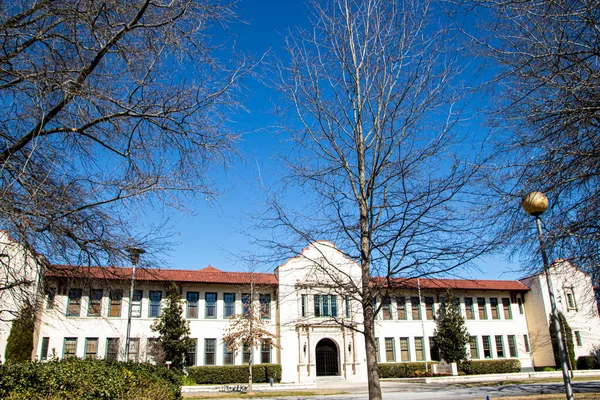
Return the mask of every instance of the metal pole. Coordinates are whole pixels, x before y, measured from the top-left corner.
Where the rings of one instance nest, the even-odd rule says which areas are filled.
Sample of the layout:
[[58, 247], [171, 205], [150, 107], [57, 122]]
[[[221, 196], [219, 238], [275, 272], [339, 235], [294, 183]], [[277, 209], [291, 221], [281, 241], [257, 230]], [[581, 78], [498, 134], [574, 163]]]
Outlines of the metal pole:
[[[423, 316], [421, 316], [421, 320], [423, 340], [423, 349], [425, 362], [426, 372], [428, 372], [428, 366], [427, 355], [425, 352], [425, 326]], [[421, 294], [420, 279], [419, 277], [417, 281], [418, 289], [419, 302], [419, 306], [420, 308], [422, 303]]]
[[541, 221], [539, 215], [535, 215], [540, 245], [540, 249], [542, 256], [547, 284], [549, 292], [552, 314], [553, 323], [556, 334], [557, 345], [560, 357], [562, 373], [563, 377], [567, 400], [573, 400], [574, 398], [568, 370], [566, 353], [563, 345], [561, 329], [556, 307], [556, 303], [550, 275], [548, 259], [546, 253], [543, 236]]
[[135, 274], [137, 261], [132, 260], [132, 271], [130, 288], [130, 292], [128, 308], [128, 316], [126, 334], [125, 362], [129, 362], [129, 357], [130, 335], [131, 328], [132, 308], [133, 296], [134, 290], [135, 278]]

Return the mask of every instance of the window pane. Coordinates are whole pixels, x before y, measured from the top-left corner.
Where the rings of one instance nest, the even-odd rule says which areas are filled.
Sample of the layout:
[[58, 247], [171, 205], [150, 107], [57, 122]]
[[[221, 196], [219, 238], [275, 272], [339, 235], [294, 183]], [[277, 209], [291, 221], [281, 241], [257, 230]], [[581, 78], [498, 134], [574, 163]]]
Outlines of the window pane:
[[224, 365], [233, 365], [234, 363], [234, 352], [233, 350], [228, 348], [227, 344], [223, 344], [224, 357], [223, 360]]
[[469, 341], [470, 345], [470, 349], [471, 359], [478, 359], [479, 357], [478, 347], [477, 340], [477, 336], [470, 336]]
[[306, 299], [306, 294], [302, 294], [301, 297], [301, 315], [302, 317], [306, 317], [306, 306], [307, 308]]
[[135, 362], [139, 362], [139, 345], [140, 341], [139, 338], [131, 338], [129, 344], [129, 360]]
[[206, 293], [205, 296], [205, 317], [208, 318], [216, 318], [216, 311], [217, 293]]
[[510, 320], [512, 317], [511, 302], [510, 298], [502, 298], [502, 303], [504, 314], [504, 319]]
[[500, 319], [498, 305], [498, 299], [496, 298], [490, 298], [490, 302], [492, 317], [492, 319]]
[[505, 357], [503, 343], [503, 338], [501, 335], [497, 335], [496, 337], [495, 335], [495, 340], [497, 356], [499, 358], [503, 358]]
[[466, 317], [468, 319], [474, 319], [473, 299], [471, 298], [465, 298], [464, 301], [465, 305]]
[[271, 315], [271, 295], [269, 294], [260, 294], [259, 298], [261, 318], [264, 319], [270, 319]]
[[420, 320], [421, 318], [420, 303], [419, 297], [411, 297], [411, 301], [412, 317], [413, 320]]
[[402, 361], [410, 361], [409, 343], [409, 339], [406, 337], [402, 338], [400, 338], [401, 360]]
[[88, 359], [96, 359], [97, 356], [98, 340], [97, 338], [86, 338], [85, 358]]
[[242, 361], [244, 364], [248, 364], [250, 361], [250, 359], [252, 347], [247, 345], [243, 345], [242, 348], [242, 357], [243, 357]]
[[528, 338], [528, 335], [524, 334], [526, 335], [523, 335], [524, 339], [525, 350], [526, 352], [530, 352], [530, 346]]
[[186, 357], [186, 366], [190, 367], [191, 366], [195, 366], [196, 364], [196, 357], [197, 339], [193, 338], [192, 342], [187, 350]]
[[197, 292], [187, 292], [186, 298], [187, 302], [187, 318], [198, 318], [198, 307], [199, 293]]
[[392, 338], [385, 338], [385, 346], [386, 358], [386, 362], [395, 362], [394, 345], [394, 339]]
[[67, 316], [80, 316], [80, 311], [82, 291], [81, 289], [70, 289], [68, 295]]
[[418, 361], [422, 361], [424, 360], [423, 341], [423, 337], [415, 337], [415, 346], [416, 360]]
[[122, 294], [123, 294], [122, 290], [112, 290], [109, 295], [110, 299], [110, 305], [109, 316], [112, 317], [120, 317], [121, 315]]
[[509, 357], [518, 357], [517, 347], [516, 342], [516, 337], [513, 335], [508, 335]]
[[233, 316], [235, 313], [235, 294], [233, 293], [224, 293], [224, 316], [225, 318]]
[[88, 316], [99, 316], [101, 313], [101, 303], [103, 295], [103, 289], [91, 289], [90, 292], [88, 308]]
[[261, 347], [261, 363], [264, 364], [270, 364], [271, 362], [271, 346], [270, 344], [266, 342], [262, 342]]
[[433, 320], [434, 318], [434, 301], [433, 297], [425, 297], [426, 313], [426, 318], [429, 320]]
[[42, 342], [40, 359], [43, 360], [47, 360], [48, 356], [49, 342], [49, 337], [43, 337]]
[[430, 358], [433, 361], [440, 361], [440, 356], [439, 349], [436, 342], [435, 337], [429, 337]]
[[136, 317], [137, 318], [141, 317], [141, 307], [143, 292], [143, 290], [139, 289], [138, 290], [134, 290], [132, 300], [132, 317]]
[[382, 299], [382, 315], [384, 320], [390, 320], [392, 319], [391, 298], [387, 296]]
[[478, 308], [479, 314], [479, 318], [480, 320], [484, 320], [487, 319], [486, 303], [485, 298], [477, 298]]
[[215, 355], [216, 339], [205, 339], [205, 365], [215, 365]]
[[156, 317], [160, 316], [160, 304], [162, 296], [162, 291], [150, 291], [149, 294], [150, 304], [149, 317]]
[[405, 320], [407, 319], [406, 310], [406, 298], [404, 297], [399, 297], [397, 300], [397, 311], [398, 319], [401, 320]]
[[108, 338], [107, 341], [106, 360], [110, 361], [114, 361], [118, 360], [119, 344], [119, 338]]
[[64, 341], [63, 358], [74, 357], [76, 356], [77, 338], [65, 338]]
[[250, 294], [245, 293], [244, 295], [243, 293], [241, 299], [242, 303], [242, 312], [244, 315], [248, 315], [251, 311], [251, 298]]
[[484, 353], [484, 358], [491, 358], [490, 341], [490, 337], [488, 336], [482, 336], [483, 349]]
[[329, 298], [330, 298], [331, 312], [331, 316], [333, 317], [337, 317], [337, 296], [333, 295], [330, 295]]

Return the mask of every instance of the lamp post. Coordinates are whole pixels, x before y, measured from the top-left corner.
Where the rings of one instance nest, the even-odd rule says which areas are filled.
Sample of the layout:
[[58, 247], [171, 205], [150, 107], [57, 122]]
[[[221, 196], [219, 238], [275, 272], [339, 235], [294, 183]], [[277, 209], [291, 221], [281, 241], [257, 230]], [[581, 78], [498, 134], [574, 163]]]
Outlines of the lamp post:
[[138, 263], [141, 254], [146, 253], [143, 249], [134, 247], [130, 247], [125, 250], [129, 253], [132, 266], [132, 271], [131, 280], [129, 301], [128, 310], [128, 316], [126, 334], [125, 363], [129, 361], [130, 334], [131, 326], [132, 310], [133, 292], [134, 294], [135, 275], [136, 267]]
[[540, 215], [544, 213], [548, 206], [548, 200], [546, 196], [539, 192], [531, 192], [524, 197], [522, 201], [522, 206], [525, 211], [536, 219], [536, 223], [540, 245], [540, 251], [542, 256], [547, 285], [550, 299], [553, 324], [556, 334], [556, 339], [561, 362], [561, 366], [567, 400], [574, 400], [567, 364], [567, 358], [562, 339], [561, 329], [556, 308], [556, 303], [549, 269], [549, 265], [544, 243]]

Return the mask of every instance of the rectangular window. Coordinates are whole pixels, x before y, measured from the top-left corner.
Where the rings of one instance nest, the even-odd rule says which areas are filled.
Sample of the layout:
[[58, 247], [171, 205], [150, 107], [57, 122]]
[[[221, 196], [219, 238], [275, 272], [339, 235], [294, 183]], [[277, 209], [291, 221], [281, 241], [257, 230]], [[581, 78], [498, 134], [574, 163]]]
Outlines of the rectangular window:
[[490, 337], [488, 336], [482, 336], [483, 350], [484, 354], [484, 358], [491, 358], [490, 339]]
[[498, 299], [496, 298], [490, 298], [490, 303], [492, 319], [500, 319], [500, 315], [498, 303]]
[[346, 317], [349, 318], [350, 318], [351, 311], [350, 302], [350, 298], [351, 297], [347, 296], [345, 298], [345, 309]]
[[235, 312], [235, 294], [233, 293], [224, 293], [223, 297], [224, 301], [224, 317], [227, 318], [234, 316]]
[[129, 345], [129, 360], [135, 362], [139, 362], [139, 355], [140, 339], [138, 338], [130, 338]]
[[98, 338], [86, 338], [85, 347], [85, 359], [96, 359], [97, 357], [98, 343]]
[[440, 361], [440, 356], [439, 349], [436, 342], [435, 337], [429, 337], [429, 339], [430, 359], [433, 361]]
[[337, 317], [337, 296], [333, 295], [330, 295], [329, 298], [331, 313], [331, 317]]
[[48, 356], [49, 344], [49, 337], [43, 337], [42, 339], [41, 352], [40, 356], [40, 360], [47, 360]]
[[433, 320], [434, 318], [434, 301], [433, 297], [425, 297], [426, 313], [426, 319], [429, 320]]
[[190, 319], [194, 319], [198, 318], [198, 310], [199, 292], [187, 292], [186, 296], [187, 310], [186, 318]]
[[74, 357], [76, 356], [77, 344], [77, 338], [64, 338], [63, 358]]
[[508, 320], [512, 319], [511, 301], [510, 298], [502, 298], [502, 303], [504, 314], [504, 319]]
[[470, 319], [470, 320], [474, 319], [474, 314], [473, 299], [469, 297], [470, 298], [464, 298], [465, 309], [466, 315], [466, 319]]
[[260, 310], [260, 315], [261, 319], [270, 319], [271, 317], [271, 295], [269, 294], [260, 294], [259, 296]]
[[208, 293], [205, 293], [205, 318], [216, 318], [216, 311], [217, 293], [210, 292], [206, 292]]
[[301, 297], [301, 315], [302, 317], [306, 317], [306, 308], [307, 304], [306, 303], [306, 294], [302, 294]]
[[262, 342], [261, 345], [261, 364], [270, 364], [271, 362], [271, 347], [270, 343], [266, 342]]
[[251, 299], [251, 295], [247, 293], [243, 293], [241, 297], [242, 307], [242, 314], [246, 316], [250, 315], [252, 302]]
[[575, 336], [576, 340], [576, 345], [579, 347], [583, 346], [582, 345], [582, 340], [581, 336], [580, 331], [574, 331]]
[[210, 339], [205, 339], [204, 356], [204, 365], [215, 365], [216, 362], [215, 357], [216, 343], [216, 339], [212, 338]]
[[394, 338], [385, 338], [385, 344], [386, 362], [395, 362], [395, 353]]
[[527, 333], [524, 336], [523, 334], [525, 349], [526, 352], [530, 352], [530, 346]]
[[397, 318], [400, 320], [405, 320], [407, 319], [406, 306], [406, 298], [404, 297], [398, 297], [397, 300]]
[[518, 357], [518, 353], [517, 349], [516, 338], [514, 335], [509, 335], [507, 336], [508, 342], [509, 357]]
[[106, 360], [109, 361], [117, 361], [118, 359], [119, 347], [119, 338], [107, 338], [106, 356]]
[[131, 301], [132, 301], [131, 316], [137, 318], [141, 317], [142, 299], [143, 294], [143, 290], [139, 289], [135, 290], [134, 289], [133, 295]]
[[479, 357], [478, 345], [477, 340], [477, 336], [471, 336], [469, 337], [470, 351], [471, 359], [478, 359]]
[[566, 293], [567, 301], [567, 310], [576, 309], [576, 303], [573, 291], [571, 290], [573, 289], [565, 289]]
[[522, 316], [524, 313], [524, 309], [522, 299], [519, 297], [517, 300], [518, 304], [519, 312]]
[[252, 349], [252, 346], [249, 346], [244, 344], [243, 346], [242, 344], [242, 356], [243, 356], [242, 360], [243, 364], [247, 364], [250, 362], [250, 358]]
[[382, 315], [384, 320], [391, 320], [392, 318], [391, 299], [388, 295], [382, 299]]
[[67, 312], [67, 316], [79, 316], [80, 314], [81, 301], [82, 293], [82, 289], [69, 289], [68, 296]]
[[234, 351], [225, 344], [223, 344], [223, 364], [226, 365], [234, 365]]
[[415, 320], [420, 320], [421, 318], [420, 302], [419, 297], [411, 297], [411, 305], [412, 319]]
[[53, 309], [55, 304], [56, 291], [56, 287], [52, 287], [48, 289], [47, 296], [47, 303], [46, 305], [47, 309]]
[[147, 342], [146, 357], [146, 361], [150, 363], [155, 364], [156, 362], [156, 356], [162, 352], [162, 349], [159, 341], [158, 338], [148, 338]]
[[424, 348], [423, 337], [416, 337], [414, 338], [415, 342], [415, 349], [416, 361], [424, 361]]
[[314, 316], [316, 317], [320, 317], [321, 315], [321, 296], [319, 295], [314, 295]]
[[90, 289], [90, 292], [88, 308], [88, 316], [101, 316], [101, 306], [103, 294], [103, 289]]
[[504, 358], [505, 356], [503, 342], [503, 336], [499, 335], [496, 335], [495, 337], [495, 341], [497, 357], [500, 358]]
[[149, 293], [150, 306], [149, 311], [149, 317], [152, 317], [151, 318], [160, 316], [160, 305], [162, 297], [162, 291], [152, 291], [152, 289]]
[[191, 367], [196, 365], [197, 339], [193, 338], [192, 340], [191, 338], [191, 343], [187, 350], [186, 355], [186, 366]]
[[410, 361], [409, 340], [407, 337], [401, 337], [400, 340], [401, 360], [405, 362]]
[[120, 317], [121, 315], [122, 296], [123, 294], [122, 290], [111, 290], [109, 294], [110, 304], [109, 313], [109, 317]]
[[477, 298], [478, 309], [479, 315], [479, 319], [482, 320], [486, 320], [487, 318], [486, 302], [485, 298]]

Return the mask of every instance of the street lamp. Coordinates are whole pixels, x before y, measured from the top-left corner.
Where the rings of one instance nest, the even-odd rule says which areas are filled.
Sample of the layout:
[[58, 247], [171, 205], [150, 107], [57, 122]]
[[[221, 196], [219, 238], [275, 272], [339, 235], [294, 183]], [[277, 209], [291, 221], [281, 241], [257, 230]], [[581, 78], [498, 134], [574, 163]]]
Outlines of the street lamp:
[[125, 363], [129, 361], [130, 334], [131, 327], [132, 309], [133, 295], [134, 291], [135, 275], [136, 267], [139, 261], [140, 254], [146, 253], [144, 249], [133, 247], [129, 247], [125, 250], [129, 253], [132, 266], [132, 271], [131, 280], [129, 301], [128, 310], [128, 316], [126, 334]]
[[539, 192], [531, 192], [524, 197], [522, 201], [522, 207], [530, 215], [535, 217], [540, 245], [540, 249], [543, 261], [544, 269], [549, 293], [553, 323], [556, 334], [556, 339], [561, 362], [561, 366], [567, 400], [574, 400], [567, 364], [567, 358], [562, 339], [562, 335], [557, 311], [553, 288], [550, 275], [548, 259], [546, 253], [543, 237], [540, 215], [544, 213], [548, 206], [548, 200], [546, 196]]

